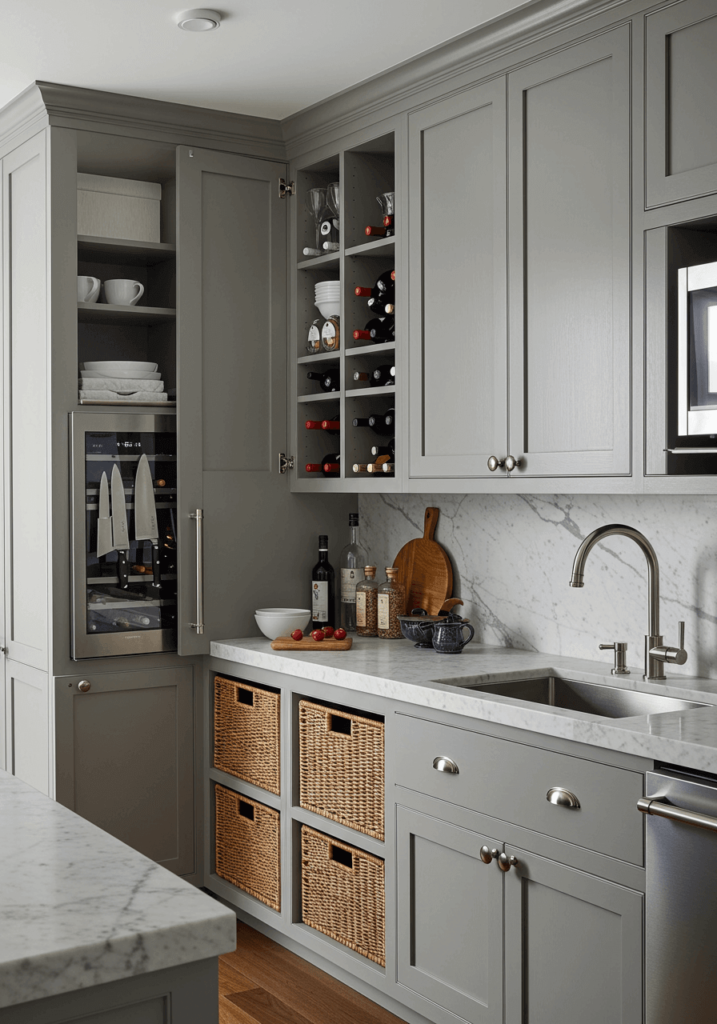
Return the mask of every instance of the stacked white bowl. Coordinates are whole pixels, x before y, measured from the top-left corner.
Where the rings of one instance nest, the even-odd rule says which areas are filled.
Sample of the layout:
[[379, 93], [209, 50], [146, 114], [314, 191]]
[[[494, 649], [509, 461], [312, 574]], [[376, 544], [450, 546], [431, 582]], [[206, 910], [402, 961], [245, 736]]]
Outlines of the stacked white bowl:
[[339, 315], [340, 311], [340, 281], [331, 280], [329, 281], [318, 282], [315, 286], [315, 303], [325, 320], [330, 317]]
[[119, 360], [115, 361], [104, 360], [81, 363], [79, 385], [81, 399], [98, 401], [157, 402], [166, 402], [168, 398], [158, 364], [153, 362]]
[[259, 628], [269, 639], [273, 640], [282, 636], [288, 636], [296, 629], [304, 630], [308, 623], [312, 612], [308, 609], [303, 609], [280, 607], [276, 608], [255, 609], [255, 619]]

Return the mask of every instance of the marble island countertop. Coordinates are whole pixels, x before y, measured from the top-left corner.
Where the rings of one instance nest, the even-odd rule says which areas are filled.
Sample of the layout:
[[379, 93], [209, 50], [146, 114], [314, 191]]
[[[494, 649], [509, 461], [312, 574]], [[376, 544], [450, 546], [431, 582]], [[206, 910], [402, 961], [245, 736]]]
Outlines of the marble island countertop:
[[[612, 662], [596, 662], [472, 643], [458, 656], [437, 655], [434, 651], [417, 649], [410, 642], [354, 637], [352, 650], [344, 652], [273, 651], [267, 638], [249, 638], [212, 642], [212, 656], [245, 665], [386, 697], [417, 705], [661, 761], [696, 770], [717, 773], [717, 680], [678, 676], [662, 682], [645, 682], [638, 671], [620, 678], [611, 675]], [[486, 694], [465, 687], [470, 682], [489, 682], [549, 675], [705, 703], [710, 706], [633, 717], [613, 719]]]
[[233, 912], [131, 848], [18, 779], [0, 769], [0, 1008], [11, 1006], [215, 956], [235, 948], [236, 918]]

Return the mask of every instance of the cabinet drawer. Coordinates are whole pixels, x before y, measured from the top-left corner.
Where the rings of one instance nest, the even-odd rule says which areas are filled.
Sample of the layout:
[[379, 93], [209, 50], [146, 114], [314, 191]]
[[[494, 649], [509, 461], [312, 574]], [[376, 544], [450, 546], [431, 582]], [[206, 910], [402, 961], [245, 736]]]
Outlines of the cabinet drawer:
[[[641, 773], [603, 765], [580, 758], [429, 722], [398, 714], [395, 723], [397, 739], [397, 784], [633, 864], [643, 865], [643, 826], [635, 804], [643, 793], [643, 777]], [[575, 809], [551, 804], [546, 797], [551, 788], [563, 788], [578, 797], [580, 807]], [[458, 767], [458, 774], [433, 769], [434, 760], [441, 757], [451, 759]]]

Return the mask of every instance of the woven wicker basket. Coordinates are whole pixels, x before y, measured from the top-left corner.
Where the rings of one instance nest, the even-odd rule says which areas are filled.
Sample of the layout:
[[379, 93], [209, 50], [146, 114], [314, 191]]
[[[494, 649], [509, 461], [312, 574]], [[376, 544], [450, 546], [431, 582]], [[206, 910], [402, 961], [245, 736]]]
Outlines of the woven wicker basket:
[[302, 919], [304, 923], [343, 944], [380, 965], [385, 967], [385, 911], [384, 860], [337, 841], [306, 826], [302, 826]]
[[276, 910], [280, 911], [280, 813], [215, 783], [216, 824], [215, 828], [216, 874]]
[[215, 675], [214, 710], [214, 767], [277, 795], [280, 791], [280, 694], [235, 680]]
[[300, 806], [311, 811], [380, 840], [385, 838], [384, 813], [384, 723], [346, 711], [335, 710], [306, 701], [299, 701], [300, 742]]

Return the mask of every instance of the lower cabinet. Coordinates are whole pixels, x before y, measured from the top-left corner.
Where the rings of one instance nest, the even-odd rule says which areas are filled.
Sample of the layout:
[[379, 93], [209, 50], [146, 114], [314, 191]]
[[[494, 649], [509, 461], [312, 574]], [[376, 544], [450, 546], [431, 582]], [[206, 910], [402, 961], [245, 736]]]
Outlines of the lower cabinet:
[[[456, 1015], [473, 1024], [554, 1024], [577, 1020], [585, 1024], [642, 1024], [642, 894], [507, 844], [401, 805], [397, 807], [398, 983], [430, 1001], [433, 1006], [413, 1005], [434, 1021], [453, 1021]], [[495, 855], [503, 854], [503, 871]]]
[[130, 846], [178, 874], [187, 875], [195, 870], [194, 744], [194, 670], [191, 665], [171, 668], [59, 677], [55, 679], [57, 795], [58, 801]]

